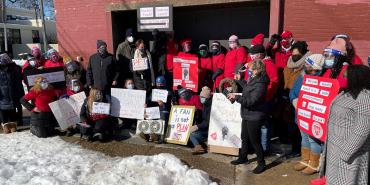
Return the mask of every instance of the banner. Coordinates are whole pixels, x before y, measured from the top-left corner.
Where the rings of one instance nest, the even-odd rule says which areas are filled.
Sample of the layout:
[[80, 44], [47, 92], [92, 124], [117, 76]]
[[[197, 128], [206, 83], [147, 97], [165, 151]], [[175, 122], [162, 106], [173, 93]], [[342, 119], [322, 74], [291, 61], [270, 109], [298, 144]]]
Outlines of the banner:
[[332, 79], [305, 75], [299, 96], [297, 104], [297, 108], [296, 112], [297, 114], [298, 124], [301, 130], [314, 137], [324, 142], [326, 138], [327, 128], [327, 124], [330, 111], [330, 106], [333, 100], [338, 94], [340, 88], [337, 79]]
[[110, 104], [108, 103], [97, 102], [93, 102], [92, 111], [93, 114], [102, 114], [109, 115], [110, 113]]
[[146, 97], [146, 91], [142, 90], [132, 90], [126, 89], [112, 88], [111, 91], [111, 115], [115, 117], [127, 118], [136, 119], [144, 119], [144, 108]]
[[24, 74], [24, 79], [25, 83], [29, 89], [34, 86], [35, 80], [37, 77], [42, 76], [48, 80], [48, 82], [56, 88], [61, 88], [66, 86], [65, 79], [64, 67], [57, 67], [56, 68], [40, 69], [25, 69]]
[[198, 80], [199, 76], [198, 71], [198, 66], [199, 62], [197, 57], [180, 57], [178, 56], [173, 58], [173, 89], [176, 90], [178, 85], [180, 85], [185, 88], [190, 89], [194, 92], [198, 92]]
[[193, 122], [195, 111], [195, 107], [193, 106], [172, 106], [170, 116], [168, 123], [168, 127], [167, 134], [166, 142], [171, 143], [183, 145], [187, 145], [190, 135], [190, 129], [193, 124]]
[[84, 92], [82, 92], [71, 96], [67, 99], [64, 98], [54, 102], [50, 103], [49, 106], [51, 109], [60, 127], [64, 130], [80, 122], [80, 111], [84, 101], [86, 98], [86, 96]]
[[148, 107], [150, 108], [145, 108], [145, 119], [160, 119], [160, 111], [159, 107]]
[[168, 91], [167, 90], [157, 89], [153, 89], [152, 92], [152, 97], [151, 101], [156, 102], [160, 100], [161, 101], [165, 103], [167, 102], [168, 95]]
[[142, 58], [144, 59], [132, 59], [133, 72], [134, 71], [140, 71], [147, 70], [148, 68], [148, 63], [147, 58]]
[[[212, 101], [212, 106], [210, 118], [208, 140], [208, 144], [212, 146], [219, 146], [223, 147], [236, 148], [236, 149], [241, 148], [241, 129], [242, 119], [240, 113], [241, 106], [238, 102], [232, 103], [228, 100], [224, 94], [220, 93], [214, 93]], [[225, 152], [219, 151], [216, 153], [223, 153]]]

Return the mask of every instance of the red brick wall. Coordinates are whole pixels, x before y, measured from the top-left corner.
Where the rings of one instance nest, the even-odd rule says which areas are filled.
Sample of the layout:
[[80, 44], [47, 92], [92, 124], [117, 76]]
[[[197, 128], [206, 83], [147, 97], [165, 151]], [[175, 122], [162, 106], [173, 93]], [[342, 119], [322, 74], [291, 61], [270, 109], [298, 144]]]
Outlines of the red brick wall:
[[330, 38], [337, 33], [346, 33], [350, 35], [356, 49], [357, 54], [361, 57], [362, 60], [367, 60], [367, 58], [370, 54], [370, 1], [366, 0], [285, 0], [284, 17], [284, 29], [292, 31], [296, 39], [308, 41], [311, 50], [316, 53], [317, 52], [321, 53], [322, 51], [329, 43]]

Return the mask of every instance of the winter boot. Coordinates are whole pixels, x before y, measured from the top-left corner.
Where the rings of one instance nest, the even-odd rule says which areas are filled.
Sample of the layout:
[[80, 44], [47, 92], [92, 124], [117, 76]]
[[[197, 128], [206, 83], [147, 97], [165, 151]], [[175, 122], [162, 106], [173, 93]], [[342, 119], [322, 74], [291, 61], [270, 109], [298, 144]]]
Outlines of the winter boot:
[[192, 151], [192, 152], [193, 155], [197, 155], [206, 153], [205, 149], [201, 146], [203, 145], [195, 145], [195, 146]]
[[258, 164], [256, 168], [252, 171], [254, 174], [261, 174], [264, 170], [265, 172], [266, 166], [265, 161], [261, 161], [263, 162], [258, 162]]
[[13, 133], [17, 131], [17, 123], [15, 122], [10, 122], [8, 123], [10, 130], [10, 132]]
[[150, 134], [150, 138], [151, 142], [158, 143], [159, 139], [158, 135], [156, 134]]
[[305, 168], [302, 172], [303, 174], [308, 175], [312, 175], [318, 172], [319, 168], [320, 160], [320, 154], [315, 154], [317, 153], [310, 152], [310, 157], [309, 162], [307, 168]]
[[8, 134], [11, 133], [10, 126], [9, 128], [9, 123], [2, 123], [2, 125], [1, 123], [4, 134]]
[[302, 157], [301, 161], [297, 162], [294, 166], [294, 169], [297, 171], [301, 171], [305, 169], [308, 165], [310, 158], [310, 149], [308, 148], [302, 147], [301, 150], [301, 159]]

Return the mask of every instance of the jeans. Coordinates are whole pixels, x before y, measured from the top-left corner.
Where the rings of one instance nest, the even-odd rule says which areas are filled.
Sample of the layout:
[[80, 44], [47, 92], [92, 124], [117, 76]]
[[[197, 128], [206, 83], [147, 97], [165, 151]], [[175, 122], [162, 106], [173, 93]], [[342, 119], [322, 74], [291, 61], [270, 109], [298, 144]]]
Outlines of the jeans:
[[269, 118], [267, 118], [265, 122], [265, 126], [264, 124], [261, 128], [261, 142], [263, 149], [265, 152], [270, 150], [270, 146], [271, 132], [272, 127], [271, 124], [271, 119]]
[[196, 131], [190, 134], [190, 139], [191, 143], [195, 146], [195, 145], [199, 145], [201, 143], [205, 142], [207, 140], [208, 136], [208, 132], [206, 131], [205, 131], [200, 130]]
[[255, 121], [251, 121], [243, 120], [242, 123], [241, 140], [242, 138], [242, 147], [239, 154], [239, 159], [247, 160], [248, 152], [248, 141], [252, 145], [255, 150], [256, 151], [258, 164], [264, 163], [264, 155], [262, 146], [261, 141], [261, 127], [264, 123], [265, 120]]
[[301, 135], [302, 139], [301, 144], [302, 147], [309, 148], [313, 153], [320, 154], [322, 150], [322, 146], [320, 141], [316, 139], [313, 138], [306, 133], [302, 131], [301, 130]]

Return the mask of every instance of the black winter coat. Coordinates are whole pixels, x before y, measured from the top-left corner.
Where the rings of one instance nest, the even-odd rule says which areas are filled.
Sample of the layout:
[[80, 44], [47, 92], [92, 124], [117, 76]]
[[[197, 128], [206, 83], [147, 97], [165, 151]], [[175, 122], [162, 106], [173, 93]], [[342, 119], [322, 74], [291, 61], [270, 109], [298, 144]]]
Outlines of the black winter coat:
[[242, 93], [242, 95], [237, 95], [235, 101], [241, 104], [241, 115], [242, 119], [250, 121], [256, 121], [265, 119], [266, 116], [264, 112], [264, 108], [265, 98], [267, 90], [267, 87], [269, 83], [269, 79], [266, 75], [262, 74], [252, 78], [250, 81], [243, 83], [239, 83], [244, 85]]
[[119, 75], [118, 70], [118, 66], [115, 59], [113, 55], [108, 53], [103, 58], [98, 52], [90, 57], [86, 75], [87, 84], [90, 86], [99, 90], [105, 90], [110, 89], [111, 85], [114, 80], [118, 80]]
[[20, 66], [18, 66], [14, 63], [13, 63], [8, 64], [8, 65], [0, 67], [0, 110], [5, 110], [14, 109], [20, 104], [19, 102], [20, 98], [24, 96], [24, 91], [22, 83], [22, 70]]

